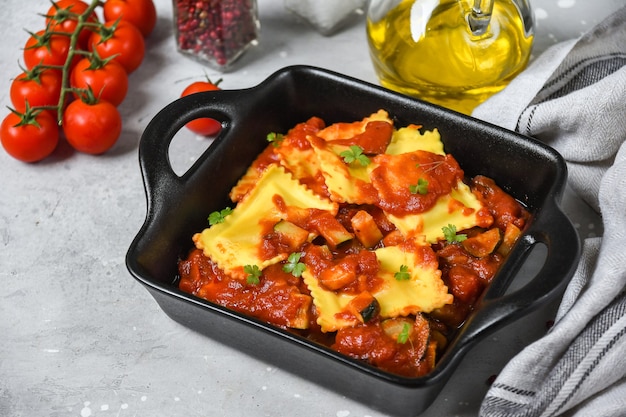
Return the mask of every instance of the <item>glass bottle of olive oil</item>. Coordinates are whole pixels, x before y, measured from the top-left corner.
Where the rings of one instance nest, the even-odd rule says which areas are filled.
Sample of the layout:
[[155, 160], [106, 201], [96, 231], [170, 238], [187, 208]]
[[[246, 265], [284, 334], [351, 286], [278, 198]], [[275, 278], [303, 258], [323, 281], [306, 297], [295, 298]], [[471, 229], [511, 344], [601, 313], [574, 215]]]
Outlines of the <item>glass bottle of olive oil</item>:
[[371, 0], [368, 10], [367, 34], [373, 65], [382, 85], [393, 90], [447, 107], [469, 115], [477, 105], [506, 86], [514, 76], [524, 69], [528, 62], [533, 42], [533, 20], [529, 3], [524, 0]]

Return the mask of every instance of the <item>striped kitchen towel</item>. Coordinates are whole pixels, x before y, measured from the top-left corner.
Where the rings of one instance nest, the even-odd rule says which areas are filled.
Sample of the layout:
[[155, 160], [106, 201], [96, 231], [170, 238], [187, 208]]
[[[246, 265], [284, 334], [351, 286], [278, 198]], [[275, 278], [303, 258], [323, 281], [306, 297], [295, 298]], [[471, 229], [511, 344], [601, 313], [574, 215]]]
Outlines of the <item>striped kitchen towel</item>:
[[568, 183], [573, 190], [600, 213], [604, 226], [603, 237], [586, 239], [578, 268], [562, 299], [554, 325], [546, 335], [526, 348], [510, 361], [498, 376], [482, 402], [480, 417], [626, 416], [626, 6], [616, 12], [580, 38], [555, 45], [540, 56], [505, 89], [485, 102], [474, 111], [473, 116], [538, 139], [557, 149], [567, 161], [569, 174]]

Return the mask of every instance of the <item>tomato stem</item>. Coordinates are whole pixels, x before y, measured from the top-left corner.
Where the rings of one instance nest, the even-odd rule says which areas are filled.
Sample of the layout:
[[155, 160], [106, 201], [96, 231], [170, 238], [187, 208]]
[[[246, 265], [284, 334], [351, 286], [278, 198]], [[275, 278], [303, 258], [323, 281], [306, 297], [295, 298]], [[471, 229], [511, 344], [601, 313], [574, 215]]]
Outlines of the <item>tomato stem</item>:
[[[92, 0], [88, 7], [84, 12], [79, 14], [67, 11], [61, 16], [61, 21], [64, 19], [75, 18], [77, 21], [76, 27], [72, 33], [50, 30], [48, 26], [44, 35], [39, 37], [31, 33], [31, 35], [35, 36], [39, 43], [43, 42], [47, 42], [52, 35], [66, 36], [70, 36], [70, 45], [67, 58], [64, 65], [50, 65], [40, 64], [35, 66], [32, 70], [46, 68], [62, 70], [62, 78], [61, 91], [58, 102], [56, 106], [40, 106], [34, 107], [30, 110], [47, 110], [56, 109], [58, 126], [62, 124], [63, 109], [66, 101], [66, 95], [78, 91], [70, 87], [69, 80], [72, 62], [77, 55], [88, 57], [92, 57], [93, 53], [77, 47], [80, 32], [85, 28], [101, 28], [105, 26], [100, 22], [92, 22], [88, 21], [91, 15], [97, 7], [103, 4], [100, 0]], [[80, 90], [81, 96], [86, 96], [88, 100], [94, 97], [92, 92], [87, 93], [83, 90]]]
[[38, 128], [40, 127], [39, 123], [37, 122], [36, 117], [40, 112], [44, 110], [42, 107], [30, 107], [28, 100], [25, 100], [25, 109], [23, 113], [21, 113], [16, 110], [9, 107], [8, 108], [10, 111], [19, 117], [20, 121], [12, 127], [17, 127], [21, 126], [32, 125]]
[[[66, 94], [70, 93], [69, 84], [70, 66], [75, 54], [78, 54], [76, 47], [81, 30], [84, 28], [86, 21], [100, 3], [100, 0], [92, 0], [88, 8], [81, 14], [77, 18], [77, 25], [71, 36], [69, 52], [62, 72], [62, 87], [57, 110], [58, 119], [57, 120], [60, 126], [62, 123], [62, 117]], [[81, 50], [81, 54], [85, 53]]]

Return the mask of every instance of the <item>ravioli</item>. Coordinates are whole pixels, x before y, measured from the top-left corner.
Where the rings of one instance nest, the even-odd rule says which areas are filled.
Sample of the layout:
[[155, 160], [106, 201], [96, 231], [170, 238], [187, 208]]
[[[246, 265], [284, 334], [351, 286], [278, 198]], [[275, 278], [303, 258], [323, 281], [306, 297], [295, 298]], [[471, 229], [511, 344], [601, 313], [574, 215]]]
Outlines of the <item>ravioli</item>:
[[245, 196], [222, 223], [218, 223], [193, 236], [193, 240], [197, 248], [200, 249], [227, 273], [238, 279], [245, 279], [247, 274], [243, 270], [246, 265], [257, 265], [261, 270], [268, 266], [279, 262], [287, 258], [288, 253], [280, 253], [266, 260], [261, 254], [265, 222], [275, 225], [287, 215], [278, 203], [276, 196], [280, 197], [286, 206], [301, 208], [313, 208], [327, 211], [334, 215], [338, 209], [336, 204], [317, 195], [301, 184], [281, 167], [276, 165], [271, 165], [264, 171], [255, 187], [249, 192]]
[[386, 111], [382, 109], [364, 118], [360, 121], [352, 122], [343, 122], [335, 123], [317, 132], [316, 136], [326, 141], [333, 141], [352, 138], [364, 132], [365, 129], [368, 123], [376, 121], [388, 122], [391, 126], [393, 123]]
[[[441, 272], [438, 268], [438, 264], [434, 255], [430, 258], [418, 255], [419, 252], [407, 251], [397, 245], [374, 250], [380, 265], [378, 275], [385, 282], [372, 294], [378, 302], [380, 307], [380, 318], [389, 318], [429, 312], [452, 302], [453, 298], [441, 279]], [[357, 295], [339, 291], [331, 291], [323, 288], [312, 274], [304, 272], [303, 277], [304, 281], [311, 293], [318, 315], [317, 323], [324, 332], [333, 332], [345, 327], [350, 327], [359, 323], [359, 319], [352, 315], [346, 314], [346, 308]], [[396, 272], [400, 271], [402, 266], [408, 267], [407, 279], [396, 279]], [[424, 250], [431, 250], [428, 245]]]
[[[387, 179], [385, 183], [403, 187], [405, 201], [421, 197], [410, 195], [409, 186], [411, 182], [417, 182], [417, 178], [409, 178], [410, 166], [405, 160], [408, 155], [421, 151], [445, 157], [444, 149], [438, 131], [428, 131], [422, 134], [416, 127], [405, 127], [394, 132], [392, 139], [384, 155], [372, 158], [370, 165], [364, 166], [358, 163], [346, 164], [338, 154], [348, 147], [333, 147], [320, 141], [311, 141], [313, 147], [323, 174], [326, 186], [332, 200], [340, 203], [359, 204], [376, 204], [380, 202], [380, 192], [372, 182], [371, 174], [377, 169], [382, 158], [392, 161], [397, 160], [399, 165], [395, 170], [402, 181]], [[438, 197], [432, 208], [415, 214], [398, 215], [388, 211], [385, 212], [390, 221], [406, 236], [424, 235], [428, 242], [433, 243], [444, 237], [442, 228], [452, 224], [460, 231], [480, 224], [479, 210], [483, 207], [465, 183], [459, 178], [450, 187], [450, 192]], [[394, 171], [386, 164], [384, 168], [386, 175]], [[396, 190], [392, 193], [396, 196], [400, 191]]]
[[[469, 181], [456, 159], [446, 152], [438, 129], [426, 131], [416, 124], [396, 128], [387, 112], [382, 109], [358, 121], [328, 124], [314, 116], [285, 132], [267, 132], [270, 142], [231, 190], [230, 197], [235, 206], [229, 214], [223, 210], [209, 215], [221, 221], [192, 236], [196, 247], [179, 264], [179, 289], [282, 329], [297, 329], [297, 334], [385, 371], [408, 377], [418, 377], [430, 371], [447, 344], [444, 338], [453, 333], [477, 303], [531, 215], [510, 196], [489, 179], [478, 175]], [[511, 210], [499, 210], [503, 201], [511, 202]], [[506, 223], [516, 225], [515, 230], [502, 226]]]
[[[397, 246], [378, 247], [374, 251], [380, 265], [375, 277], [381, 283], [371, 294], [379, 304], [381, 318], [388, 318], [426, 313], [453, 302], [453, 298], [444, 284], [435, 258], [416, 254], [431, 251], [430, 244], [444, 238], [443, 228], [453, 224], [458, 231], [478, 226], [485, 216], [482, 204], [463, 181], [463, 173], [454, 159], [445, 153], [438, 130], [421, 132], [415, 124], [392, 131], [386, 140], [384, 135], [371, 141], [371, 149], [386, 143], [384, 153], [369, 155], [368, 165], [355, 161], [348, 164], [340, 154], [356, 141], [372, 139], [371, 123], [391, 123], [388, 114], [382, 110], [359, 121], [351, 123], [338, 123], [322, 128], [317, 118], [299, 125], [287, 134], [284, 140], [267, 148], [235, 188], [242, 197], [233, 211], [222, 223], [213, 226], [194, 236], [196, 246], [228, 273], [239, 280], [245, 278], [244, 265], [257, 265], [261, 271], [271, 265], [286, 261], [289, 253], [279, 253], [266, 259], [261, 255], [266, 224], [275, 224], [288, 217], [284, 206], [305, 209], [321, 209], [336, 215], [340, 205], [378, 206], [401, 234], [404, 243]], [[302, 277], [312, 296], [322, 331], [329, 332], [358, 324], [359, 318], [346, 312], [347, 307], [357, 295], [352, 291], [326, 289], [311, 271], [305, 268]], [[425, 180], [428, 186], [425, 193], [415, 193], [410, 187], [420, 179]], [[407, 269], [408, 279], [396, 279], [395, 274], [402, 268]], [[419, 250], [407, 250], [407, 242], [417, 246]], [[395, 201], [409, 205], [398, 210]], [[262, 161], [271, 161], [266, 169]], [[283, 200], [277, 205], [277, 195]]]
[[457, 230], [465, 230], [482, 224], [481, 211], [483, 206], [466, 184], [460, 182], [451, 190], [450, 194], [440, 197], [432, 208], [426, 212], [422, 213], [399, 216], [387, 213], [388, 219], [406, 236], [422, 235], [430, 243], [434, 243], [444, 238], [443, 228], [453, 224]]
[[440, 135], [437, 129], [421, 133], [416, 126], [398, 128], [394, 133], [390, 142], [385, 152], [386, 154], [395, 155], [412, 152], [419, 150], [426, 151], [441, 155], [445, 155], [443, 143], [441, 141]]
[[347, 146], [333, 147], [321, 141], [316, 141], [312, 140], [312, 145], [322, 173], [326, 187], [332, 200], [340, 203], [361, 204], [375, 204], [377, 201], [376, 192], [371, 185], [368, 172], [370, 167], [364, 166], [359, 163], [350, 164], [346, 164], [339, 155], [344, 150], [348, 148]]

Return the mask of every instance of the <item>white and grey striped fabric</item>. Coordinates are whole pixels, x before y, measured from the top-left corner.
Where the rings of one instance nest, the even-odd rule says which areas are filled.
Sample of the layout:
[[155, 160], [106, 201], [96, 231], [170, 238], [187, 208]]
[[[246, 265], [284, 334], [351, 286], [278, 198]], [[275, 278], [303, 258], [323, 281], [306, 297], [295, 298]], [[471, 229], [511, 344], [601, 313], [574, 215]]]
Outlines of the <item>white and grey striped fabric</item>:
[[605, 231], [601, 238], [588, 238], [583, 245], [583, 254], [577, 270], [562, 299], [554, 325], [545, 336], [526, 348], [510, 361], [498, 376], [482, 402], [480, 417], [626, 416], [626, 6], [578, 39], [555, 45], [540, 56], [504, 90], [477, 108], [473, 116], [539, 139], [557, 149], [568, 162], [569, 186], [601, 214]]

